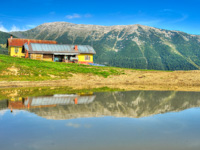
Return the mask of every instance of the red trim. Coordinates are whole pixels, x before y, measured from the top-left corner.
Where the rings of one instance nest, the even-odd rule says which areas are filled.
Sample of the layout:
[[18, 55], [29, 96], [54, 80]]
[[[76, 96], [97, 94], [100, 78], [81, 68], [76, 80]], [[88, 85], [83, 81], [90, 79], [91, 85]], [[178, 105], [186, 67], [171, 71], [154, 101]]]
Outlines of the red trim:
[[80, 61], [77, 63], [82, 64], [89, 65], [89, 63], [94, 63], [92, 62]]

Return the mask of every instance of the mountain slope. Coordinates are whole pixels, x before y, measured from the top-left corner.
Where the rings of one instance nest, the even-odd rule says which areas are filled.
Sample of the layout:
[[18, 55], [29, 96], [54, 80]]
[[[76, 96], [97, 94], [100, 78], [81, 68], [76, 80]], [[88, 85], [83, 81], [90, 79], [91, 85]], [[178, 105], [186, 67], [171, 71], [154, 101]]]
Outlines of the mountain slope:
[[7, 54], [8, 52], [6, 48], [6, 44], [7, 40], [10, 36], [10, 34], [9, 33], [1, 32], [0, 30], [0, 54]]
[[56, 22], [50, 23], [43, 24], [33, 29], [27, 31], [21, 32], [13, 32], [13, 34], [19, 37], [28, 38], [51, 40], [55, 40], [59, 43], [68, 44], [92, 44], [94, 47], [97, 53], [94, 58], [95, 62], [115, 66], [131, 68], [147, 69], [170, 70], [191, 70], [200, 69], [200, 36], [196, 35], [192, 35], [182, 32], [165, 30], [141, 25], [110, 26], [86, 25], [80, 24], [76, 24], [64, 22]]
[[7, 40], [10, 36], [10, 34], [5, 32], [0, 31], [0, 44], [4, 44], [8, 41]]

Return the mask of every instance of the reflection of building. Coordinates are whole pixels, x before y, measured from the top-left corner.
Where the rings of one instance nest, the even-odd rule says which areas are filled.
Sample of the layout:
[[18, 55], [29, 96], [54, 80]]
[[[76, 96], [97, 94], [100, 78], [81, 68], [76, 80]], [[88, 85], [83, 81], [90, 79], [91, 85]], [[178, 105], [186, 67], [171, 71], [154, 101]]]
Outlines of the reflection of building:
[[13, 98], [8, 101], [8, 108], [11, 109], [21, 109], [25, 108], [24, 103], [24, 99], [20, 97], [21, 98]]
[[8, 102], [8, 108], [11, 109], [21, 109], [32, 108], [49, 107], [54, 107], [58, 105], [64, 105], [81, 104], [87, 104], [92, 103], [95, 98], [95, 96], [93, 95], [84, 95], [84, 96], [73, 94], [69, 94], [64, 95], [57, 95], [51, 96], [35, 97], [21, 98], [10, 99]]
[[93, 95], [87, 96], [71, 95], [53, 95], [55, 96], [36, 97], [28, 98], [26, 101], [25, 99], [24, 106], [27, 107], [33, 108], [38, 107], [49, 107], [47, 106], [52, 107], [58, 105], [62, 105], [83, 104], [87, 104], [93, 102], [93, 101], [95, 98], [95, 96]]

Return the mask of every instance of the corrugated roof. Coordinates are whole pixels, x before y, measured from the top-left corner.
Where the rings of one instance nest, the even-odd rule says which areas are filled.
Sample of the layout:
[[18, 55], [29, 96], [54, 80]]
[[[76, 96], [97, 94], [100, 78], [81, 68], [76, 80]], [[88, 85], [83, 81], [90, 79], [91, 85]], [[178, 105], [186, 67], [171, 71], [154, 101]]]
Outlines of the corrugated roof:
[[76, 98], [78, 99], [78, 103], [76, 104], [88, 104], [93, 102], [96, 96], [95, 95], [87, 96], [83, 96], [71, 95], [73, 96], [68, 95], [70, 96], [59, 97], [55, 97], [51, 96], [47, 97], [48, 96], [44, 97], [37, 97], [27, 98], [29, 99], [25, 101], [24, 104], [26, 107], [31, 101], [31, 106], [40, 106], [57, 105], [63, 105], [74, 104], [74, 99]]
[[9, 38], [7, 42], [7, 46], [15, 46], [22, 47], [24, 44], [29, 42], [30, 43], [38, 43], [53, 44], [57, 44], [57, 42], [56, 41], [42, 40], [28, 39], [23, 39], [13, 38]]
[[92, 49], [94, 48], [88, 45], [77, 45], [78, 47], [78, 51], [74, 49], [75, 45], [59, 44], [46, 44], [34, 43], [30, 43], [28, 46], [27, 42], [25, 45], [24, 43], [24, 48], [30, 52], [28, 53], [38, 53], [36, 52], [45, 53], [79, 53], [94, 54], [96, 53], [94, 49]]

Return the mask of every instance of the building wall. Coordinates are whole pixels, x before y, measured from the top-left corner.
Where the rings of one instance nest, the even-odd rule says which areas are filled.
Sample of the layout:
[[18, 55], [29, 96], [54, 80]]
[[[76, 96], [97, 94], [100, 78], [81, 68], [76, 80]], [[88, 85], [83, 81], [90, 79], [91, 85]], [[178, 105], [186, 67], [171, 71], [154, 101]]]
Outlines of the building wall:
[[53, 55], [51, 54], [29, 54], [29, 58], [32, 59], [38, 60], [49, 61], [53, 61]]
[[[41, 54], [31, 54], [29, 55], [30, 59], [40, 60], [49, 61], [55, 61], [53, 59], [53, 55], [49, 54], [50, 55], [44, 54], [45, 55]], [[78, 56], [78, 62], [82, 64], [94, 63], [93, 62], [93, 54], [81, 54], [79, 55]]]
[[43, 60], [46, 61], [53, 61], [53, 55], [51, 54], [43, 54]]
[[32, 59], [39, 60], [43, 60], [43, 54], [30, 54], [30, 58]]
[[93, 54], [82, 54], [78, 55], [78, 57], [79, 63], [87, 64], [88, 63], [93, 63]]
[[8, 53], [10, 56], [17, 57], [25, 57], [25, 55], [26, 54], [22, 53], [22, 47], [8, 47]]

